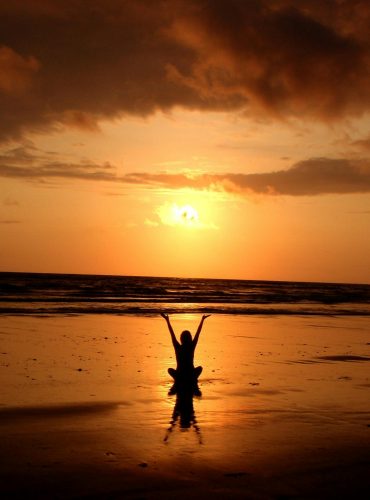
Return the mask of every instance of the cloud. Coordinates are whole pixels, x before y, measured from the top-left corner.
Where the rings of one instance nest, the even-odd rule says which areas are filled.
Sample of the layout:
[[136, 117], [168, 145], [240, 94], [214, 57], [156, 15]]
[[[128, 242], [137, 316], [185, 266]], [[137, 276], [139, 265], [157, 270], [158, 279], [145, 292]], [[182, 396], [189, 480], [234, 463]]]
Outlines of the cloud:
[[352, 142], [352, 145], [360, 148], [366, 150], [370, 150], [370, 137], [366, 138], [357, 140]]
[[66, 1], [62, 0], [15, 0], [0, 4], [0, 107], [2, 114], [0, 125], [0, 140], [16, 139], [30, 131], [48, 131], [61, 125], [96, 129], [100, 120], [132, 115], [146, 115], [178, 106], [190, 109], [211, 110], [242, 110], [250, 115], [267, 114], [274, 118], [307, 117], [323, 120], [333, 120], [369, 111], [370, 104], [370, 77], [369, 73], [370, 35], [368, 28], [370, 6], [367, 0], [320, 2], [313, 0], [180, 0], [134, 0], [89, 0], [88, 8], [83, 0]]
[[294, 164], [288, 169], [262, 173], [217, 173], [181, 172], [175, 173], [161, 172], [157, 173], [135, 172], [119, 175], [115, 166], [108, 163], [97, 164], [89, 161], [65, 162], [52, 152], [44, 153], [29, 144], [11, 149], [0, 155], [0, 177], [16, 178], [27, 180], [64, 179], [113, 182], [111, 183], [152, 188], [206, 190], [233, 193], [245, 195], [256, 194], [271, 196], [287, 195], [292, 196], [310, 196], [330, 194], [370, 193], [370, 159], [357, 160], [321, 158], [308, 159]]
[[327, 120], [343, 116], [348, 113], [361, 113], [369, 103], [368, 38], [365, 29], [357, 31], [355, 22], [360, 21], [360, 15], [369, 15], [369, 7], [363, 2], [357, 3], [357, 10], [351, 7], [349, 2], [332, 2], [331, 8], [322, 9], [315, 1], [294, 2], [290, 1], [210, 1], [199, 2], [197, 9], [174, 22], [176, 37], [197, 52], [198, 57], [189, 74], [174, 69], [173, 75], [184, 84], [195, 89], [204, 99], [223, 95], [225, 99], [240, 98], [239, 103], [246, 104], [249, 112], [260, 110], [276, 117], [297, 116], [309, 116]]
[[0, 47], [0, 92], [11, 95], [12, 96], [23, 93], [31, 83], [35, 73], [39, 70], [39, 62], [33, 57], [23, 57], [10, 48], [6, 47]]
[[157, 227], [159, 226], [159, 222], [157, 220], [153, 220], [146, 218], [144, 222], [144, 225], [151, 227]]
[[303, 161], [295, 164], [290, 169], [264, 173], [241, 174], [243, 173], [206, 174], [190, 177], [184, 174], [151, 174], [139, 173], [125, 175], [125, 180], [133, 183], [172, 188], [183, 188], [206, 189], [244, 194], [253, 193], [272, 196], [282, 195], [301, 196], [309, 196], [329, 194], [370, 193], [370, 160], [355, 160], [318, 158]]
[[0, 220], [0, 224], [18, 224], [22, 222], [19, 220]]
[[297, 163], [287, 170], [279, 171], [263, 174], [253, 174], [242, 176], [238, 184], [243, 188], [250, 189], [257, 193], [298, 196], [303, 195], [338, 194], [361, 193], [370, 192], [370, 162], [367, 160], [352, 161], [344, 159], [338, 159], [318, 158], [302, 161]]
[[71, 163], [61, 160], [52, 152], [45, 153], [29, 144], [25, 146], [19, 146], [9, 150], [0, 155], [0, 177], [17, 178], [40, 180], [44, 180], [50, 178], [78, 179], [100, 181], [116, 181], [117, 177], [115, 173], [116, 169], [108, 163], [101, 164], [97, 164], [93, 162], [83, 161]]
[[10, 197], [6, 197], [3, 201], [3, 205], [5, 206], [12, 207], [10, 206], [15, 207], [20, 205], [18, 201]]

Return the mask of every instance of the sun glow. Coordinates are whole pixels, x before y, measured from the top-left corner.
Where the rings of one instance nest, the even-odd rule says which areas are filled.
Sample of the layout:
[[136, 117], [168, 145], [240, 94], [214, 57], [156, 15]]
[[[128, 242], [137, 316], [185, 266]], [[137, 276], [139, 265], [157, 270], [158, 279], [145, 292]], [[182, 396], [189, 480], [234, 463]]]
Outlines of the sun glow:
[[172, 226], [193, 227], [200, 227], [201, 225], [198, 210], [191, 205], [187, 204], [183, 205], [171, 204], [166, 203], [160, 207], [157, 211], [158, 216], [163, 224]]
[[190, 205], [186, 205], [178, 207], [177, 205], [174, 205], [172, 211], [172, 215], [175, 222], [177, 224], [188, 226], [197, 225], [199, 222], [199, 217], [198, 213], [196, 209]]

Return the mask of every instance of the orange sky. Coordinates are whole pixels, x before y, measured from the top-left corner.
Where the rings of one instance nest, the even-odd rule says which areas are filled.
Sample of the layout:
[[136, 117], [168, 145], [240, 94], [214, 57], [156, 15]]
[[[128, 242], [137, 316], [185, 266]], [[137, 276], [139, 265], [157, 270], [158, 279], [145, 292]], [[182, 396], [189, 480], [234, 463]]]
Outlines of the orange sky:
[[81, 1], [33, 0], [0, 5], [0, 232], [0, 271], [24, 271], [208, 277], [285, 280], [370, 282], [370, 122], [369, 31], [370, 7], [366, 1], [327, 2], [275, 0], [254, 2], [197, 0], [149, 1], [126, 2], [93, 0], [87, 4]]

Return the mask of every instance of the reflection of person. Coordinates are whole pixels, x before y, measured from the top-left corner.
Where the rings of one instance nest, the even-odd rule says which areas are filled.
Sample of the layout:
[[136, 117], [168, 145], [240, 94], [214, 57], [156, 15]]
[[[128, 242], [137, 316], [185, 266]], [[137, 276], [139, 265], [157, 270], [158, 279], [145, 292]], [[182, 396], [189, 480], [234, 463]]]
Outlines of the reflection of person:
[[177, 340], [168, 315], [161, 312], [161, 316], [166, 320], [175, 351], [177, 364], [177, 369], [169, 368], [168, 373], [174, 378], [175, 382], [186, 383], [196, 383], [197, 380], [202, 371], [202, 367], [200, 366], [194, 368], [194, 353], [203, 325], [205, 319], [211, 315], [203, 315], [193, 340], [191, 333], [186, 330], [181, 333], [180, 339], [181, 343]]
[[199, 444], [203, 444], [201, 432], [196, 420], [193, 403], [193, 393], [189, 391], [181, 391], [177, 393], [176, 401], [173, 412], [171, 421], [170, 426], [167, 430], [164, 438], [164, 442], [167, 443], [177, 423], [179, 424], [181, 430], [189, 430], [192, 428], [194, 429], [198, 437]]

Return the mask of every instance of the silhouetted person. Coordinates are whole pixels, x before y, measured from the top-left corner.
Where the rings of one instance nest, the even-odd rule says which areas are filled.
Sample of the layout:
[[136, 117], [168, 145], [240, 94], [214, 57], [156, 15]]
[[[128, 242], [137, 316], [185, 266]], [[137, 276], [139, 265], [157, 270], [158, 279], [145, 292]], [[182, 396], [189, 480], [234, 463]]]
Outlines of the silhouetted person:
[[180, 339], [181, 343], [177, 340], [170, 321], [168, 314], [161, 313], [161, 316], [166, 320], [175, 351], [177, 364], [177, 369], [169, 368], [168, 373], [172, 376], [175, 381], [176, 389], [181, 388], [191, 387], [195, 388], [197, 384], [197, 380], [202, 371], [202, 366], [194, 367], [194, 352], [197, 345], [204, 321], [204, 320], [211, 315], [203, 315], [193, 340], [191, 333], [186, 330], [181, 333]]

